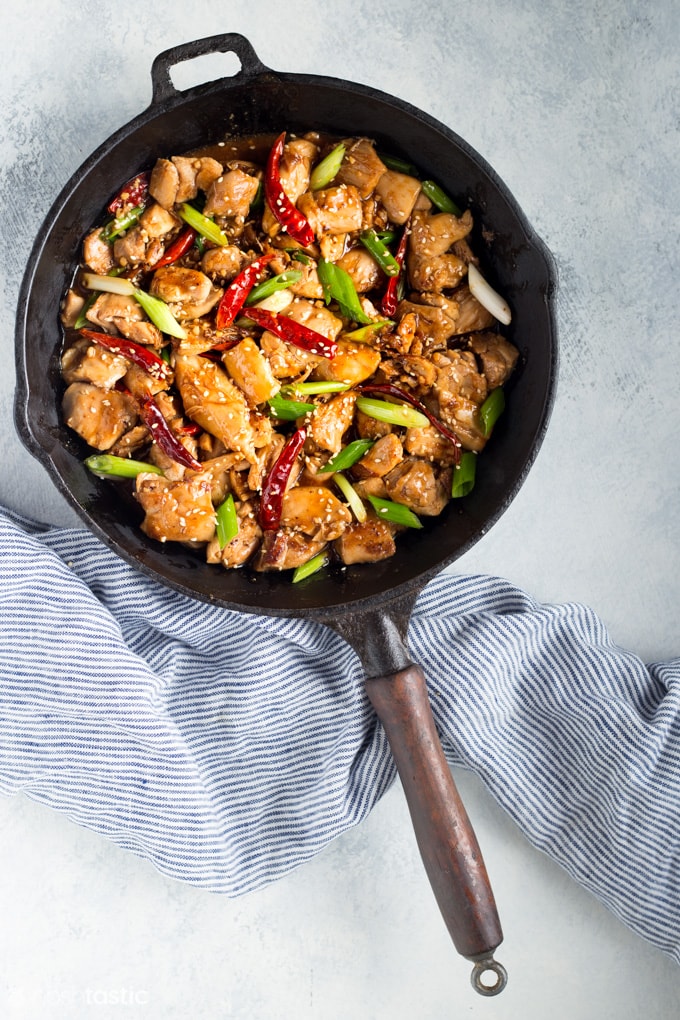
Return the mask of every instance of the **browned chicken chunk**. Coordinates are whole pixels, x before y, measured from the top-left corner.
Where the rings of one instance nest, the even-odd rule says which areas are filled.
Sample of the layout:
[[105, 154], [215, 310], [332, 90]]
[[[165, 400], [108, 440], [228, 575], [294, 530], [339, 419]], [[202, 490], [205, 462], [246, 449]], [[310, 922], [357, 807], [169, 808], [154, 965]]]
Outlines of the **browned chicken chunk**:
[[123, 392], [104, 389], [91, 383], [81, 382], [73, 382], [66, 390], [63, 397], [62, 407], [66, 424], [82, 437], [94, 449], [103, 451], [110, 449], [113, 445], [137, 420], [137, 410], [135, 400]]
[[211, 499], [209, 482], [198, 477], [172, 481], [155, 474], [143, 473], [137, 476], [136, 495], [145, 512], [145, 517], [141, 527], [148, 536], [159, 541], [208, 542], [213, 536], [216, 527], [215, 514]]
[[[438, 477], [430, 463], [413, 457], [406, 458], [383, 479], [390, 499], [403, 504], [419, 515], [436, 516], [441, 513], [449, 498], [450, 492], [450, 484], [448, 490], [442, 479]], [[450, 474], [446, 477], [450, 483]]]
[[396, 551], [393, 529], [387, 522], [370, 517], [364, 523], [352, 523], [335, 542], [334, 547], [343, 563], [350, 565], [360, 563], [372, 563], [391, 557]]

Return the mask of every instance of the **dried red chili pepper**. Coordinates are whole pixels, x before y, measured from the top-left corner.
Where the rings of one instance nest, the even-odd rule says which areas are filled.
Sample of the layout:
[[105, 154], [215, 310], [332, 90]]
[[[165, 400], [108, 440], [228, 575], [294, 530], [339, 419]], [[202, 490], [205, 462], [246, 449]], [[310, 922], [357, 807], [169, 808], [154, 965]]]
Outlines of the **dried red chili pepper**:
[[218, 329], [222, 329], [233, 323], [250, 292], [256, 284], [263, 269], [274, 257], [274, 252], [260, 256], [252, 262], [239, 273], [226, 290], [219, 304], [216, 315], [216, 325]]
[[184, 446], [173, 432], [153, 397], [149, 396], [141, 403], [140, 416], [158, 446], [172, 459], [184, 466], [195, 471], [202, 471], [203, 467]]
[[304, 427], [297, 430], [288, 440], [276, 461], [264, 479], [262, 487], [259, 515], [259, 521], [263, 531], [273, 531], [279, 527], [282, 510], [283, 499], [291, 472], [306, 439], [307, 432]]
[[280, 316], [259, 308], [248, 308], [245, 313], [246, 317], [262, 328], [270, 331], [283, 340], [311, 353], [331, 359], [337, 354], [338, 346], [336, 342], [286, 316]]
[[452, 443], [456, 452], [455, 457], [455, 464], [459, 461], [461, 443], [456, 434], [450, 429], [419, 400], [408, 392], [392, 384], [372, 384], [368, 383], [356, 387], [362, 392], [381, 393], [395, 398], [412, 406], [426, 416], [435, 429], [448, 440]]
[[163, 380], [167, 377], [170, 371], [163, 359], [153, 351], [141, 345], [122, 337], [97, 332], [86, 329], [80, 329], [81, 335], [114, 353], [119, 354], [143, 369], [156, 379]]
[[266, 200], [273, 215], [288, 235], [306, 248], [314, 242], [314, 232], [306, 217], [300, 212], [288, 197], [284, 191], [280, 176], [280, 160], [284, 150], [285, 138], [285, 131], [276, 140], [270, 151], [266, 167], [264, 183]]
[[410, 231], [410, 219], [405, 226], [404, 230], [397, 249], [394, 256], [395, 260], [399, 266], [400, 271], [397, 275], [390, 277], [381, 304], [381, 310], [384, 315], [389, 318], [395, 314], [398, 303], [398, 289], [400, 281], [402, 277], [408, 238]]
[[153, 270], [170, 265], [177, 261], [187, 253], [192, 247], [196, 239], [197, 233], [193, 228], [187, 226], [168, 247], [158, 261], [153, 264]]
[[129, 206], [137, 206], [145, 204], [148, 197], [149, 177], [148, 173], [144, 172], [137, 175], [125, 183], [119, 191], [109, 203], [107, 207], [109, 213], [114, 215], [123, 209]]

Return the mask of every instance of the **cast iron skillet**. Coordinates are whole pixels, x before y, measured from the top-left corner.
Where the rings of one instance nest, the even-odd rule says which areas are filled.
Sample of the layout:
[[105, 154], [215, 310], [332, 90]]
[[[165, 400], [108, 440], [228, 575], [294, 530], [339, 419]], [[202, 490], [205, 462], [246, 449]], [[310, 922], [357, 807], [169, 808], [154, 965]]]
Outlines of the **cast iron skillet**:
[[[106, 141], [71, 178], [53, 206], [35, 244], [21, 290], [16, 329], [17, 381], [15, 420], [22, 439], [90, 529], [128, 563], [181, 593], [234, 610], [316, 618], [339, 632], [357, 651], [365, 666], [367, 694], [385, 728], [406, 795], [421, 853], [436, 897], [457, 950], [475, 963], [471, 979], [478, 993], [493, 996], [505, 986], [506, 974], [492, 954], [503, 938], [484, 863], [436, 733], [421, 669], [410, 662], [406, 631], [416, 597], [427, 582], [476, 542], [508, 506], [529, 470], [546, 429], [554, 388], [557, 358], [553, 298], [556, 280], [551, 258], [502, 182], [483, 159], [447, 127], [402, 101], [365, 86], [326, 77], [274, 72], [263, 65], [244, 36], [228, 34], [188, 43], [160, 53], [152, 67], [153, 96], [149, 108]], [[59, 358], [61, 334], [56, 310], [79, 258], [81, 237], [103, 216], [104, 204], [122, 183], [163, 156], [178, 154], [230, 135], [316, 129], [336, 135], [373, 137], [380, 150], [412, 161], [475, 215], [475, 244], [489, 278], [510, 301], [514, 321], [509, 336], [521, 352], [520, 366], [507, 390], [507, 409], [480, 461], [476, 489], [420, 531], [400, 536], [397, 555], [382, 563], [357, 566], [292, 587], [288, 576], [229, 571], [208, 564], [190, 551], [153, 544], [139, 529], [139, 510], [112, 485], [96, 478], [82, 466], [86, 448], [61, 422]], [[178, 92], [169, 73], [177, 63], [216, 52], [236, 53], [242, 67], [236, 75]]]

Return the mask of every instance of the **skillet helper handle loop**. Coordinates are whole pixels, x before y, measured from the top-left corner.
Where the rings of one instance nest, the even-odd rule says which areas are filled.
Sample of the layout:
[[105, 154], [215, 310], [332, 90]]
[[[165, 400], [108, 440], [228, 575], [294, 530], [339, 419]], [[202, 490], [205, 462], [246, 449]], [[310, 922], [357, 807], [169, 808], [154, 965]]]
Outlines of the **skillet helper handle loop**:
[[158, 105], [181, 94], [173, 85], [170, 72], [175, 65], [198, 57], [216, 53], [235, 53], [241, 64], [241, 69], [235, 77], [243, 76], [247, 78], [251, 78], [269, 70], [260, 60], [248, 39], [237, 33], [226, 33], [182, 44], [162, 52], [155, 58], [151, 68], [152, 88], [152, 105]]
[[473, 986], [483, 995], [497, 994], [506, 984], [505, 969], [493, 959], [493, 951], [502, 941], [503, 935], [486, 869], [477, 840], [453, 779], [437, 733], [428, 697], [424, 674], [418, 666], [412, 664], [399, 672], [365, 681], [367, 694], [386, 732], [406, 797], [421, 855], [436, 899], [457, 951], [475, 962], [472, 977]]

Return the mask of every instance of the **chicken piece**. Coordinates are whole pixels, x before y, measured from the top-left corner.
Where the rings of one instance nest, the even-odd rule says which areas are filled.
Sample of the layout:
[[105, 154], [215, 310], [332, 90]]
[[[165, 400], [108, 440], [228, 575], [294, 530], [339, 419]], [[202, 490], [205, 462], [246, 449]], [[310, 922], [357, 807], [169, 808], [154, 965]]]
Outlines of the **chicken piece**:
[[442, 478], [436, 475], [432, 465], [426, 461], [409, 456], [383, 478], [390, 499], [405, 505], [419, 515], [438, 516], [449, 501], [450, 487], [450, 475], [448, 476], [449, 484], [447, 488]]
[[123, 357], [108, 350], [84, 338], [80, 338], [70, 347], [65, 350], [61, 360], [61, 370], [64, 381], [68, 384], [76, 382], [88, 382], [108, 390], [124, 376], [130, 366], [129, 362]]
[[[200, 475], [201, 479], [209, 481], [211, 489], [211, 498], [214, 505], [219, 506], [229, 494], [230, 488], [230, 475], [232, 471], [247, 471], [250, 467], [249, 462], [239, 454], [231, 452], [219, 455], [203, 461]], [[188, 475], [194, 477], [193, 472]]]
[[259, 552], [256, 556], [253, 565], [255, 570], [259, 572], [274, 570], [294, 569], [306, 562], [324, 549], [326, 543], [308, 536], [298, 531], [281, 527], [276, 531], [268, 531], [264, 533]]
[[196, 477], [171, 480], [155, 474], [141, 473], [136, 480], [136, 496], [146, 514], [140, 528], [151, 538], [161, 542], [171, 541], [184, 542], [208, 542], [214, 536], [216, 525], [215, 513], [211, 499], [209, 481]]
[[471, 212], [467, 209], [460, 218], [448, 213], [439, 213], [432, 215], [427, 215], [421, 212], [414, 214], [411, 227], [411, 233], [409, 239], [409, 250], [411, 254], [436, 257], [446, 253], [453, 244], [468, 235], [472, 228], [473, 222]]
[[248, 406], [244, 394], [229, 378], [221, 366], [199, 356], [187, 355], [175, 355], [175, 382], [181, 396], [186, 415], [207, 431], [222, 441], [227, 450], [239, 452], [251, 463], [255, 461], [255, 435]]
[[446, 354], [436, 352], [433, 356], [433, 362], [437, 368], [437, 381], [433, 391], [438, 400], [440, 416], [445, 423], [451, 426], [464, 448], [478, 452], [485, 446], [486, 439], [478, 414], [479, 408], [488, 394], [487, 380], [478, 370], [474, 353], [470, 351], [451, 351]]
[[234, 347], [223, 353], [222, 360], [231, 378], [245, 395], [251, 405], [263, 404], [279, 391], [281, 384], [274, 376], [270, 363], [252, 338], [246, 336]]
[[[269, 441], [256, 448], [256, 456], [254, 462], [250, 465], [247, 477], [247, 487], [254, 492], [259, 491], [262, 487], [265, 477], [278, 458], [285, 444], [286, 440], [282, 434], [274, 430], [269, 421], [271, 428], [271, 435]], [[302, 470], [299, 459], [293, 466], [290, 472], [286, 488], [290, 487], [296, 483]]]
[[468, 346], [480, 358], [484, 373], [490, 391], [503, 385], [513, 372], [519, 356], [517, 348], [497, 333], [483, 333], [470, 338]]
[[83, 242], [83, 260], [90, 270], [99, 275], [105, 275], [116, 266], [110, 244], [101, 239], [101, 228], [99, 227], [87, 234]]
[[383, 499], [387, 499], [388, 495], [383, 478], [376, 476], [372, 476], [354, 482], [353, 486], [357, 494], [362, 500], [366, 500], [370, 496]]
[[393, 531], [387, 522], [370, 517], [364, 523], [357, 522], [350, 525], [334, 543], [334, 548], [345, 565], [376, 562], [391, 557], [396, 551]]
[[305, 215], [318, 239], [328, 234], [339, 235], [361, 230], [363, 213], [360, 194], [356, 188], [350, 185], [336, 185], [329, 188], [303, 194], [298, 201], [298, 208]]
[[265, 330], [260, 338], [260, 347], [270, 364], [272, 373], [276, 379], [295, 379], [308, 374], [310, 370], [326, 359], [321, 356], [311, 354], [280, 339], [270, 332]]
[[403, 447], [399, 438], [395, 433], [391, 433], [378, 439], [373, 446], [352, 468], [352, 474], [359, 479], [371, 477], [383, 477], [396, 467], [403, 458]]
[[347, 148], [339, 171], [334, 181], [339, 184], [347, 184], [356, 187], [362, 199], [367, 199], [375, 189], [378, 182], [387, 169], [385, 165], [376, 153], [374, 144], [370, 139], [361, 138], [351, 141]]
[[334, 358], [320, 360], [314, 368], [311, 378], [318, 380], [343, 382], [355, 386], [372, 376], [378, 368], [381, 358], [380, 352], [367, 344], [355, 343], [340, 338], [337, 342], [339, 348]]
[[434, 385], [437, 375], [437, 371], [429, 358], [411, 355], [405, 355], [382, 361], [376, 380], [380, 382], [384, 381], [396, 385], [405, 390], [427, 391]]
[[301, 531], [312, 538], [322, 541], [330, 541], [339, 537], [352, 520], [352, 515], [348, 508], [325, 486], [295, 486], [287, 491], [283, 499], [281, 525], [296, 531]]
[[285, 310], [286, 316], [297, 322], [302, 324], [326, 337], [330, 340], [336, 340], [343, 327], [343, 322], [326, 307], [322, 305], [318, 305], [304, 299], [295, 299]]
[[351, 278], [357, 293], [362, 294], [374, 289], [383, 278], [380, 268], [371, 254], [363, 247], [349, 249], [336, 263], [347, 272]]
[[102, 293], [86, 313], [87, 320], [106, 332], [114, 330], [129, 339], [142, 344], [160, 348], [165, 342], [161, 331], [147, 319], [141, 307], [133, 297], [106, 293]]
[[421, 189], [421, 182], [412, 176], [388, 169], [381, 176], [376, 186], [376, 192], [391, 221], [396, 224], [402, 225], [409, 219]]
[[85, 300], [80, 294], [76, 293], [73, 289], [69, 289], [66, 294], [61, 304], [60, 311], [60, 319], [64, 328], [73, 328], [79, 317], [85, 305]]
[[137, 425], [130, 429], [118, 440], [110, 448], [108, 452], [112, 455], [129, 458], [134, 458], [143, 448], [149, 444], [150, 438], [148, 430], [145, 425]]
[[388, 423], [379, 421], [365, 414], [361, 411], [356, 409], [355, 426], [359, 438], [370, 439], [376, 439], [388, 434], [393, 431], [393, 426]]
[[252, 202], [258, 190], [260, 180], [238, 169], [232, 169], [215, 179], [207, 190], [207, 197], [203, 212], [207, 216], [223, 216], [231, 218], [239, 217], [243, 219], [247, 216]]
[[175, 204], [191, 200], [197, 196], [199, 190], [207, 191], [215, 180], [220, 177], [223, 171], [221, 163], [209, 156], [195, 157], [173, 156], [172, 161], [178, 172], [178, 189], [174, 199]]
[[249, 501], [237, 501], [235, 505], [239, 529], [237, 535], [221, 549], [216, 535], [209, 543], [206, 552], [207, 563], [218, 563], [227, 568], [233, 568], [243, 566], [258, 549], [262, 536], [262, 531], [258, 523], [253, 503]]
[[206, 315], [221, 298], [222, 290], [214, 286], [211, 280], [203, 273], [198, 270], [171, 265], [159, 269], [155, 272], [151, 284], [150, 293], [166, 302], [175, 316], [180, 319], [192, 319]]
[[137, 421], [137, 408], [133, 398], [126, 394], [115, 390], [106, 390], [87, 382], [73, 382], [66, 390], [63, 397], [62, 405], [65, 423], [86, 441], [92, 447], [98, 450], [108, 450]]
[[121, 236], [115, 239], [113, 247], [113, 255], [116, 263], [124, 267], [141, 265], [147, 258], [147, 243], [149, 239], [145, 231], [141, 226], [137, 225], [128, 230]]
[[[283, 190], [294, 206], [302, 194], [306, 192], [309, 187], [312, 166], [318, 154], [318, 146], [309, 139], [299, 138], [290, 141], [285, 145], [279, 166], [279, 176]], [[266, 203], [262, 219], [262, 226], [264, 231], [272, 237], [281, 231], [281, 227]]]
[[489, 328], [496, 324], [496, 318], [482, 306], [471, 293], [467, 285], [463, 284], [456, 288], [453, 296], [458, 307], [458, 315], [456, 319], [456, 335]]
[[294, 283], [287, 289], [291, 294], [314, 300], [323, 300], [323, 290], [318, 275], [316, 264], [310, 260], [307, 264], [294, 260], [289, 259], [285, 253], [279, 253], [271, 260], [270, 267], [272, 273], [279, 274], [289, 271], [294, 271], [301, 274], [300, 280]]
[[467, 264], [457, 256], [451, 253], [434, 256], [411, 253], [407, 258], [409, 278], [412, 286], [419, 291], [440, 291], [456, 287], [467, 273]]
[[203, 255], [201, 261], [201, 270], [213, 280], [229, 281], [238, 275], [246, 260], [245, 254], [237, 245], [229, 245], [208, 249]]
[[332, 453], [339, 452], [343, 444], [343, 436], [352, 423], [356, 398], [356, 393], [349, 391], [337, 395], [324, 404], [319, 404], [310, 421], [308, 435], [317, 446]]
[[156, 162], [150, 176], [149, 187], [149, 193], [165, 210], [172, 210], [175, 203], [180, 181], [178, 170], [174, 163], [169, 160], [160, 157]]
[[326, 234], [319, 239], [319, 248], [321, 257], [330, 262], [337, 263], [347, 250], [349, 242], [349, 237], [345, 232], [337, 235]]
[[404, 449], [412, 456], [438, 464], [448, 466], [455, 464], [457, 457], [457, 451], [452, 442], [445, 437], [435, 428], [431, 424], [427, 426], [407, 429], [403, 441]]
[[447, 340], [456, 333], [456, 320], [451, 316], [450, 311], [438, 306], [417, 303], [409, 300], [404, 300], [399, 303], [396, 314], [398, 319], [412, 313], [415, 317], [415, 336], [421, 343], [425, 350], [446, 346]]
[[178, 228], [181, 221], [175, 216], [158, 203], [156, 202], [147, 207], [141, 215], [139, 221], [140, 225], [150, 238], [161, 238], [165, 236]]
[[138, 399], [143, 400], [149, 395], [154, 395], [164, 390], [167, 390], [169, 386], [169, 380], [166, 378], [161, 379], [151, 375], [139, 366], [131, 362], [127, 362], [127, 369], [123, 379], [125, 387], [130, 393]]

